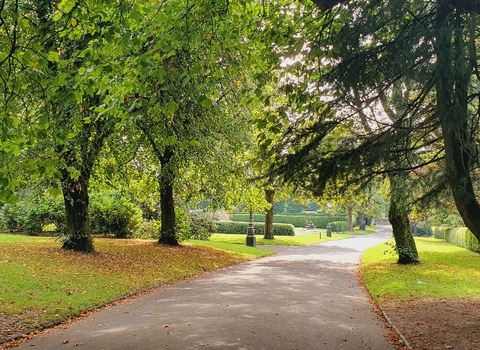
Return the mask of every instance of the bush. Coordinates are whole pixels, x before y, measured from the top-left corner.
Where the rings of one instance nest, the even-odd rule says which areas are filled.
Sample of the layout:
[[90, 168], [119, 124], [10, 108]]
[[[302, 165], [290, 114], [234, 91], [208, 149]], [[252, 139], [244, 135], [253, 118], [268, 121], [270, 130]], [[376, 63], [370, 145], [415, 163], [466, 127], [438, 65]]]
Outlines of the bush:
[[348, 225], [349, 224], [345, 221], [332, 221], [334, 222], [330, 222], [332, 232], [341, 232], [343, 233], [349, 230]]
[[7, 229], [8, 231], [12, 232], [19, 229], [21, 225], [18, 211], [18, 207], [13, 205], [7, 204], [6, 204], [2, 206], [0, 213], [1, 221], [1, 225], [3, 229]]
[[89, 210], [90, 215], [91, 229], [93, 234], [101, 234], [105, 235], [109, 234], [113, 234], [118, 238], [125, 238], [133, 236], [135, 231], [139, 230], [142, 225], [142, 212], [140, 208], [125, 198], [115, 194], [107, 195], [100, 194], [93, 196]]
[[175, 231], [176, 237], [181, 243], [181, 241], [189, 239], [190, 235], [190, 229], [191, 231], [189, 212], [185, 207], [181, 206], [175, 206]]
[[25, 215], [23, 223], [23, 228], [27, 234], [34, 235], [41, 233], [44, 225], [53, 224], [56, 226], [56, 232], [64, 232], [66, 224], [66, 219], [63, 198], [59, 197], [54, 198], [46, 196], [38, 199], [36, 201], [28, 203], [25, 208]]
[[432, 236], [433, 232], [431, 226], [427, 222], [423, 222], [415, 223], [413, 222], [409, 224], [412, 232], [412, 235], [415, 236], [427, 237]]
[[[275, 214], [273, 217], [274, 223], [279, 223], [290, 224], [296, 227], [303, 228], [306, 220], [312, 221], [313, 224], [318, 228], [326, 229], [326, 227], [329, 222], [340, 221], [344, 221], [346, 217], [342, 216], [332, 216], [316, 214], [294, 215], [287, 215]], [[240, 214], [231, 214], [232, 221], [249, 222], [249, 214], [245, 213]], [[254, 222], [264, 222], [265, 218], [264, 214], [254, 214]]]
[[144, 220], [139, 230], [136, 230], [133, 235], [134, 238], [143, 239], [153, 239], [158, 240], [159, 238], [161, 224], [160, 221], [156, 220]]
[[206, 213], [190, 213], [190, 237], [188, 237], [192, 239], [203, 240], [208, 240], [212, 233], [216, 232], [217, 228], [217, 225], [212, 216]]
[[20, 202], [15, 205], [5, 204], [1, 210], [1, 214], [2, 226], [10, 231], [21, 230], [30, 235], [37, 235], [42, 233], [44, 226], [49, 226], [52, 232], [63, 232], [66, 224], [65, 212], [63, 198], [59, 197], [53, 197], [36, 193], [32, 193], [24, 197]]
[[[220, 233], [233, 234], [246, 234], [249, 222], [217, 222], [218, 227], [216, 232]], [[293, 225], [287, 224], [277, 224], [273, 224], [274, 231], [274, 235], [279, 236], [295, 236], [295, 229]], [[264, 224], [254, 223], [255, 231], [256, 235], [264, 235]]]
[[436, 227], [433, 233], [433, 237], [437, 239], [441, 239], [445, 240], [446, 238], [446, 234], [449, 229], [451, 229], [451, 227], [447, 226], [438, 226], [440, 227]]
[[194, 213], [190, 215], [191, 238], [196, 239], [203, 240], [207, 240], [210, 238], [211, 234], [215, 232], [217, 228], [217, 226], [212, 216], [204, 214], [198, 213]]

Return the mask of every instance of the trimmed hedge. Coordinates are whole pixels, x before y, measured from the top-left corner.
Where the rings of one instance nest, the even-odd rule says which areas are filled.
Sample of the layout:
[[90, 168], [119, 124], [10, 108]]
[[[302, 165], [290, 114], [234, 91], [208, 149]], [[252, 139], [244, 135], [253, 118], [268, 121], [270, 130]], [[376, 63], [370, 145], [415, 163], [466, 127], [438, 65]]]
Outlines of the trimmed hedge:
[[345, 221], [332, 221], [334, 222], [330, 222], [332, 232], [341, 232], [343, 233], [348, 231], [348, 223]]
[[[273, 217], [274, 223], [279, 223], [290, 224], [296, 227], [304, 227], [306, 219], [310, 221], [318, 228], [326, 229], [327, 224], [330, 222], [341, 221], [345, 221], [345, 216], [332, 216], [317, 214], [293, 215], [289, 215], [275, 214]], [[240, 214], [231, 214], [231, 220], [237, 222], [249, 222], [249, 213], [242, 213]], [[265, 214], [254, 214], [254, 222], [264, 222], [265, 218]]]
[[474, 252], [480, 253], [480, 244], [476, 237], [465, 227], [458, 227], [440, 226], [435, 229], [433, 234], [434, 238], [446, 240], [448, 242], [464, 248]]
[[433, 237], [437, 239], [441, 239], [445, 240], [446, 238], [446, 234], [448, 230], [452, 229], [452, 227], [448, 226], [439, 226], [435, 228], [433, 232]]
[[[216, 222], [217, 226], [216, 232], [220, 233], [231, 234], [247, 234], [248, 222], [235, 222], [231, 221], [225, 222]], [[273, 224], [274, 231], [274, 235], [279, 236], [295, 236], [295, 230], [293, 225], [287, 224], [277, 224]], [[264, 223], [254, 223], [255, 231], [256, 235], [264, 235]]]
[[474, 252], [480, 253], [480, 244], [476, 237], [465, 227], [456, 227], [458, 228], [453, 228], [446, 231], [446, 241], [447, 241], [456, 245], [467, 249]]

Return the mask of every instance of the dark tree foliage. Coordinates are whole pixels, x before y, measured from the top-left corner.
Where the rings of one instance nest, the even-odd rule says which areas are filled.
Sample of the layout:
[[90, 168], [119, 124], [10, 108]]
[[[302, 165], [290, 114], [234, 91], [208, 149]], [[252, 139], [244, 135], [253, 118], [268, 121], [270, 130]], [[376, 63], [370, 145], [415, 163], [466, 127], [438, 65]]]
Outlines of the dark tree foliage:
[[[475, 140], [477, 136], [478, 98], [474, 88], [478, 84], [477, 45], [474, 39], [477, 33], [478, 2], [445, 0], [431, 1], [389, 1], [350, 2], [325, 11], [317, 16], [317, 26], [304, 31], [310, 43], [309, 62], [319, 62], [304, 67], [302, 73], [317, 81], [316, 94], [324, 93], [335, 97], [328, 103], [338, 111], [347, 107], [356, 110], [357, 115], [373, 104], [380, 104], [385, 96], [392, 96], [396, 85], [402, 84], [409, 87], [408, 101], [395, 123], [376, 122], [372, 132], [363, 132], [354, 121], [346, 134], [334, 147], [328, 147], [332, 133], [326, 133], [334, 118], [317, 113], [316, 128], [303, 127], [303, 131], [292, 130], [282, 147], [290, 146], [290, 154], [282, 158], [284, 162], [279, 168], [285, 172], [290, 180], [302, 181], [320, 194], [330, 179], [340, 179], [345, 182], [368, 180], [374, 174], [415, 171], [415, 175], [425, 175], [429, 165], [435, 163], [445, 176], [437, 176], [438, 182], [429, 183], [423, 196], [427, 198], [441, 191], [447, 178], [458, 209], [465, 223], [476, 236], [480, 238], [480, 208], [474, 192], [475, 170], [478, 164]], [[337, 115], [338, 126], [345, 122]]]

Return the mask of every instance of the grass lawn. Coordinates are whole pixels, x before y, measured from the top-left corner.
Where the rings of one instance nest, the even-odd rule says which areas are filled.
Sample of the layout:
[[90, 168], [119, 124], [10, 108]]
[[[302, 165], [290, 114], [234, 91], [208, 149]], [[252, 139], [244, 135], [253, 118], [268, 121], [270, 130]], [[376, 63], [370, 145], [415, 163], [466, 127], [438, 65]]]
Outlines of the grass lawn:
[[[318, 230], [316, 230], [312, 233], [297, 234], [296, 236], [277, 236], [272, 240], [263, 239], [263, 235], [256, 235], [256, 245], [272, 245], [295, 246], [300, 246], [320, 243], [333, 240], [338, 240], [352, 237], [348, 234], [341, 234], [333, 233], [331, 237], [326, 237], [325, 230], [322, 230], [321, 239]], [[210, 239], [210, 242], [217, 243], [228, 243], [232, 244], [245, 245], [246, 241], [246, 235], [232, 234], [213, 234]]]
[[391, 252], [391, 248], [384, 243], [367, 250], [362, 256], [361, 269], [365, 284], [374, 299], [381, 305], [393, 300], [400, 301], [418, 297], [429, 299], [480, 299], [480, 255], [441, 240], [430, 238], [416, 238], [417, 247], [421, 260], [421, 264], [404, 266], [396, 264], [396, 256]]
[[271, 254], [272, 250], [217, 243], [203, 244], [187, 243], [179, 247], [167, 247], [159, 245], [155, 241], [121, 240], [105, 238], [95, 238], [96, 253], [84, 254], [60, 249], [60, 243], [51, 238], [4, 234], [0, 234], [0, 319], [26, 324], [28, 329], [39, 327], [74, 316], [94, 307], [140, 290], [201, 273], [208, 270], [237, 263], [243, 260]]

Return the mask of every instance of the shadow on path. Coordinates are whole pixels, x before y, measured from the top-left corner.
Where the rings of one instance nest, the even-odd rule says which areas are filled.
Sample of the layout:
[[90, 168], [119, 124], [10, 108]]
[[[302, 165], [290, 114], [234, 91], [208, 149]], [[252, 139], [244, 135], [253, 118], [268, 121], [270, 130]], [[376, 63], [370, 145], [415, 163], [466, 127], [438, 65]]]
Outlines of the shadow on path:
[[278, 254], [163, 287], [147, 295], [104, 309], [65, 328], [59, 327], [37, 336], [21, 345], [19, 349], [73, 349], [81, 345], [81, 349], [254, 349], [284, 349], [288, 350], [331, 349], [395, 349], [385, 339], [388, 331], [377, 317], [363, 289], [359, 286], [356, 273], [362, 250], [389, 238], [388, 227], [381, 226], [376, 234], [304, 247], [274, 247]]

